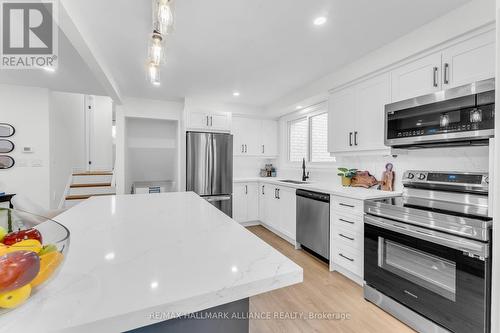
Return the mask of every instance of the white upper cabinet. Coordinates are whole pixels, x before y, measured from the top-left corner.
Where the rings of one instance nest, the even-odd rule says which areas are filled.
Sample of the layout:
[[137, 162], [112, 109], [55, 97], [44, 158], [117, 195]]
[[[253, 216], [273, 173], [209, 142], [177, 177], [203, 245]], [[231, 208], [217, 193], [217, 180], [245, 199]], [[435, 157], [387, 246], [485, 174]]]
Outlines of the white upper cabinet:
[[261, 143], [261, 151], [262, 155], [267, 156], [278, 156], [278, 122], [273, 120], [262, 120], [262, 125], [261, 130], [262, 128]]
[[197, 111], [193, 111], [188, 113], [187, 120], [187, 129], [190, 130], [222, 132], [229, 132], [231, 129], [231, 113], [227, 112], [213, 112]]
[[393, 102], [402, 100], [427, 94], [441, 90], [441, 53], [439, 52], [417, 60], [397, 68], [391, 72], [392, 90], [392, 100]]
[[328, 110], [329, 108], [328, 121], [328, 148], [329, 152], [344, 152], [352, 150], [353, 145], [354, 125], [353, 113], [355, 109], [355, 87], [350, 87], [331, 94], [329, 97]]
[[387, 148], [384, 144], [384, 105], [390, 102], [390, 78], [388, 72], [376, 77], [362, 82], [356, 85], [331, 94], [329, 101], [329, 151], [333, 153], [339, 153], [366, 150], [378, 150]]
[[389, 74], [384, 74], [356, 85], [356, 105], [355, 120], [354, 147], [359, 150], [373, 150], [386, 149], [384, 142], [384, 137], [385, 105], [390, 103], [391, 92], [390, 79]]
[[411, 62], [395, 69], [391, 72], [392, 88], [392, 101], [394, 102], [415, 97], [471, 83], [477, 81], [495, 77], [495, 36], [494, 31], [489, 31], [453, 45], [441, 51]]
[[444, 50], [442, 54], [443, 70], [443, 89], [446, 89], [478, 81], [495, 77], [495, 35], [493, 31], [488, 32], [480, 35], [448, 48]]
[[278, 125], [277, 121], [234, 116], [232, 124], [232, 132], [234, 136], [233, 147], [234, 156], [251, 156], [272, 157], [278, 155]]

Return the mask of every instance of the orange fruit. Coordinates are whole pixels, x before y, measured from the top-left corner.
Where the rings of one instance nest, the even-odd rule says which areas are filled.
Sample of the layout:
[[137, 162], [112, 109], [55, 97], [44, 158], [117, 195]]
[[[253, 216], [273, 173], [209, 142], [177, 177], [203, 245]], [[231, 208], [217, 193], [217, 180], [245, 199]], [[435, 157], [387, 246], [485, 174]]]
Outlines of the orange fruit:
[[47, 253], [41, 256], [40, 257], [40, 270], [35, 279], [31, 281], [30, 285], [34, 288], [48, 280], [50, 278], [61, 263], [63, 259], [63, 254], [57, 251]]
[[31, 293], [31, 287], [29, 283], [23, 287], [0, 294], [0, 308], [6, 308], [10, 309], [15, 308], [19, 306], [25, 302], [29, 297]]

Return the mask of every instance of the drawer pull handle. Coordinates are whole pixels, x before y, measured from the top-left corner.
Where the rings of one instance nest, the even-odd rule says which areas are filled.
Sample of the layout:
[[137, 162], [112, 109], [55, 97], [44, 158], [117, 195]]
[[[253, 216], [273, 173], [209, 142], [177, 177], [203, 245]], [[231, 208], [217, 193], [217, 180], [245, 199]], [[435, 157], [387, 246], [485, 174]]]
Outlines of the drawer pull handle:
[[356, 206], [347, 204], [342, 203], [339, 203], [340, 207], [341, 206], [352, 208], [356, 208], [354, 207]]
[[346, 256], [341, 253], [339, 253], [339, 256], [344, 258], [345, 259], [350, 260], [348, 261], [354, 262], [354, 259], [350, 258]]
[[340, 218], [339, 217], [339, 221], [340, 221], [351, 224], [355, 224], [355, 222], [350, 221]]
[[356, 239], [347, 236], [343, 234], [339, 233], [338, 235], [342, 237], [351, 241], [353, 241]]

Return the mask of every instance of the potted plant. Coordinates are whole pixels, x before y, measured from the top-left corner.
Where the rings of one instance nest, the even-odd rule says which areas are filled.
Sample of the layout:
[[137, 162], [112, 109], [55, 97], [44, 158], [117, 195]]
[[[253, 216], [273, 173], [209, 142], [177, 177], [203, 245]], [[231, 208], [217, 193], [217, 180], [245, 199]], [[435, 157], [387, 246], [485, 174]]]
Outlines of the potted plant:
[[346, 186], [346, 187], [351, 185], [352, 177], [354, 177], [356, 175], [357, 169], [351, 169], [340, 167], [342, 168], [338, 168], [338, 176], [341, 176], [342, 182], [342, 186]]

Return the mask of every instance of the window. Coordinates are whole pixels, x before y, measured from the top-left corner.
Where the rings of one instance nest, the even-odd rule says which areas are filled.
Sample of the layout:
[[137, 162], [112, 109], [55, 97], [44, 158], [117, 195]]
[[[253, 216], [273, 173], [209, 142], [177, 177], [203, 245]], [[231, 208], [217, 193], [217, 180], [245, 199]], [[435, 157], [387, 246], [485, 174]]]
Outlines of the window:
[[298, 119], [293, 120], [288, 122], [288, 149], [288, 158], [289, 162], [301, 162], [304, 157], [309, 162], [317, 163], [332, 162], [335, 160], [328, 151], [328, 114], [323, 108], [319, 109], [317, 108], [306, 116]]
[[290, 146], [289, 153], [289, 161], [294, 162], [302, 161], [302, 159], [307, 157], [308, 143], [308, 118], [304, 118], [290, 122], [289, 127], [289, 142]]

